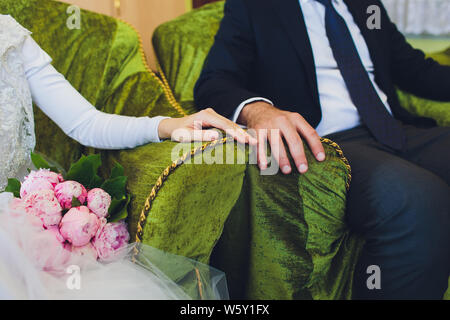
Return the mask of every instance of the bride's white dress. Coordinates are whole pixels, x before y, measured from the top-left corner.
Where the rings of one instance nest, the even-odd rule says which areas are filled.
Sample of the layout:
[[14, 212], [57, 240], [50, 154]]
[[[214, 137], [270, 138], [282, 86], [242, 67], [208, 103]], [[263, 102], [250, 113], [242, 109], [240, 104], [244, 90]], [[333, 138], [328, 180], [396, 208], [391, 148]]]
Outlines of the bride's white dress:
[[[43, 233], [31, 223], [26, 213], [11, 209], [12, 193], [0, 193], [0, 299], [187, 299], [196, 298], [196, 285], [203, 299], [229, 298], [223, 273], [188, 259], [162, 252], [149, 246], [133, 244], [121, 252], [115, 262], [101, 263], [87, 255], [72, 254], [68, 257], [66, 252], [49, 252], [46, 247], [48, 233]], [[29, 32], [9, 16], [0, 14], [0, 190], [4, 189], [8, 178], [23, 178], [30, 166], [30, 154], [35, 145], [32, 99], [67, 134], [85, 145], [106, 149], [117, 149], [130, 148], [150, 142], [159, 142], [157, 127], [163, 117], [149, 118], [136, 118], [105, 114], [98, 111], [77, 92], [50, 64], [51, 59], [32, 39]], [[41, 262], [50, 259], [62, 261], [53, 270], [45, 272]], [[118, 127], [125, 128], [126, 133], [114, 131]]]

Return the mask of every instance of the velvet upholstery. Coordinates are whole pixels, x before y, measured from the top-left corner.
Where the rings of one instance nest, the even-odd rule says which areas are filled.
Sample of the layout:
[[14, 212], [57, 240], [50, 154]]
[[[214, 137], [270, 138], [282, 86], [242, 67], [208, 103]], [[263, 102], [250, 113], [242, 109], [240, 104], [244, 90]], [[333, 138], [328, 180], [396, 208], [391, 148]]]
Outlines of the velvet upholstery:
[[[235, 297], [260, 299], [276, 297], [282, 299], [304, 298], [325, 299], [347, 299], [351, 297], [352, 275], [354, 266], [364, 242], [349, 231], [345, 223], [345, 191], [342, 187], [342, 170], [333, 170], [338, 162], [330, 161], [323, 165], [313, 162], [312, 171], [303, 177], [292, 175], [288, 177], [278, 175], [273, 177], [259, 176], [255, 167], [249, 165], [245, 171], [243, 188], [239, 198], [228, 219], [222, 236], [213, 253], [212, 263], [227, 272], [231, 295]], [[193, 109], [193, 89], [213, 41], [223, 15], [223, 0], [200, 8], [159, 26], [154, 33], [153, 42], [162, 75], [173, 90], [175, 98], [189, 109]], [[398, 90], [401, 105], [414, 114], [434, 118], [441, 125], [450, 126], [450, 104], [422, 99]], [[450, 65], [450, 50], [431, 56], [441, 63]]]
[[[433, 101], [421, 98], [405, 92], [399, 90], [398, 95], [401, 105], [415, 115], [427, 117], [435, 119], [440, 126], [450, 126], [450, 102], [441, 102]], [[449, 48], [442, 52], [427, 55], [444, 65], [450, 65], [450, 40], [449, 43]]]
[[[354, 266], [363, 242], [347, 229], [344, 222], [346, 186], [349, 181], [349, 171], [336, 147], [325, 145], [328, 161], [316, 164], [308, 150], [310, 169], [306, 176], [290, 175], [260, 176], [256, 166], [247, 163], [234, 165], [216, 164], [183, 164], [170, 173], [151, 204], [149, 215], [143, 225], [142, 241], [163, 250], [214, 264], [226, 272], [232, 297], [286, 299], [304, 298], [325, 299], [347, 299], [351, 297], [351, 285]], [[66, 27], [67, 5], [49, 0], [1, 0], [0, 13], [11, 15], [33, 32], [33, 37], [54, 59], [53, 65], [92, 103], [99, 109], [111, 113], [139, 116], [150, 115], [165, 115], [177, 117], [194, 111], [192, 94], [194, 85], [220, 20], [222, 3], [204, 7], [166, 24], [157, 30], [154, 40], [156, 51], [176, 98], [183, 108], [173, 101], [169, 89], [148, 68], [142, 58], [142, 50], [138, 36], [133, 28], [119, 20], [82, 10], [82, 30], [70, 30]], [[101, 151], [106, 172], [117, 160], [124, 166], [129, 179], [128, 187], [133, 196], [130, 206], [129, 227], [133, 240], [136, 235], [142, 208], [157, 179], [172, 162], [171, 151], [180, 144], [167, 141], [159, 144], [151, 144], [130, 150], [112, 151]], [[37, 149], [66, 167], [81, 154], [99, 151], [85, 148], [64, 135], [48, 118], [35, 108], [36, 119]], [[210, 153], [219, 158], [230, 153], [248, 156], [248, 151], [235, 146], [230, 150], [226, 150], [220, 145]], [[197, 160], [208, 155], [206, 151], [192, 160]], [[184, 145], [187, 151], [199, 145]], [[184, 37], [189, 34], [197, 36], [192, 38]]]
[[156, 55], [162, 70], [167, 79], [169, 85], [174, 91], [175, 98], [186, 106], [193, 107], [193, 97], [194, 87], [203, 67], [204, 61], [214, 40], [214, 37], [218, 30], [223, 15], [224, 1], [206, 5], [202, 7], [161, 25], [155, 31], [152, 39]]
[[[307, 286], [322, 285], [320, 281], [311, 279], [324, 279], [322, 272], [316, 272], [318, 277], [312, 277], [315, 270], [314, 261], [323, 259], [317, 255], [324, 253], [324, 260], [334, 256], [311, 240], [312, 259], [306, 249], [307, 233], [304, 214], [317, 198], [304, 201], [304, 208], [300, 207], [299, 192], [303, 183], [296, 187], [298, 176], [293, 175], [288, 178], [294, 187], [287, 191], [286, 197], [297, 200], [285, 208], [272, 205], [274, 211], [269, 217], [265, 217], [259, 203], [275, 203], [264, 191], [272, 183], [284, 178], [280, 175], [264, 178], [266, 188], [259, 188], [256, 166], [245, 164], [240, 165], [227, 165], [185, 164], [172, 173], [155, 198], [141, 238], [143, 242], [164, 250], [208, 263], [217, 241], [231, 250], [247, 247], [235, 241], [221, 240], [224, 226], [229, 224], [229, 212], [240, 212], [240, 216], [259, 221], [254, 235], [261, 230], [266, 237], [256, 237], [248, 246], [257, 247], [267, 244], [271, 251], [257, 250], [249, 261], [248, 293], [244, 297], [279, 298], [313, 297]], [[33, 37], [54, 59], [53, 64], [84, 96], [100, 110], [117, 114], [141, 116], [162, 114], [175, 117], [195, 111], [191, 108], [182, 109], [171, 99], [170, 91], [148, 68], [143, 60], [141, 44], [135, 30], [122, 21], [82, 10], [82, 21], [81, 30], [69, 30], [66, 26], [66, 10], [69, 5], [49, 0], [5, 0], [0, 3], [0, 13], [10, 14], [33, 33]], [[159, 144], [151, 144], [130, 150], [102, 152], [106, 172], [117, 161], [123, 164], [129, 179], [129, 190], [134, 195], [130, 205], [129, 228], [134, 239], [142, 207], [157, 178], [172, 161], [171, 153], [176, 144], [169, 141]], [[325, 175], [319, 168], [310, 170], [310, 180], [304, 175], [305, 187], [311, 180], [318, 184], [318, 190], [309, 194], [315, 197], [330, 197], [322, 190], [333, 190], [331, 199], [320, 203], [328, 203], [329, 212], [324, 212], [324, 216], [335, 222], [343, 213], [344, 196], [348, 177], [348, 169], [337, 154], [336, 148], [326, 147], [329, 159], [326, 165], [334, 168], [336, 176]], [[85, 148], [64, 135], [39, 109], [35, 108], [36, 119], [37, 149], [66, 167], [82, 153], [88, 153], [97, 151]], [[285, 217], [288, 224], [299, 227], [300, 233], [291, 239], [302, 239], [301, 243], [287, 241], [278, 244], [278, 233], [273, 235], [264, 226], [279, 223], [278, 215]], [[254, 193], [251, 216], [245, 207], [237, 205], [239, 199], [249, 200], [244, 195]], [[281, 279], [285, 284], [281, 291], [275, 290], [267, 280], [262, 282], [262, 275], [268, 275], [276, 284]], [[244, 261], [245, 256], [232, 254], [223, 257], [234, 267], [233, 261]], [[335, 289], [329, 297], [349, 297], [348, 286], [344, 291]], [[294, 259], [303, 267], [291, 274], [296, 262], [285, 265], [290, 259]], [[347, 249], [341, 241], [332, 249], [333, 253]], [[264, 269], [266, 258], [274, 261]], [[297, 214], [288, 218], [294, 206]], [[283, 249], [287, 253], [280, 256], [277, 249]], [[237, 147], [227, 153], [242, 152]], [[351, 278], [351, 267], [344, 277]], [[346, 236], [337, 232], [338, 239]], [[244, 181], [249, 188], [243, 188]], [[247, 236], [245, 231], [239, 237]], [[188, 151], [195, 146], [187, 146]]]

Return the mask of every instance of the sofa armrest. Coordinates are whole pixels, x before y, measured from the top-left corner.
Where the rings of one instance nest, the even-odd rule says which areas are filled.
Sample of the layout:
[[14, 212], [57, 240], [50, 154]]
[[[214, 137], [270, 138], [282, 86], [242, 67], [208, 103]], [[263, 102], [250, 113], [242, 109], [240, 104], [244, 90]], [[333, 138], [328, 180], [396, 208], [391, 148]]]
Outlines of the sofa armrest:
[[[222, 230], [229, 213], [240, 195], [246, 164], [215, 164], [199, 163], [208, 156], [224, 157], [226, 146], [220, 143], [215, 147], [206, 148], [207, 144], [180, 144], [168, 141], [162, 143], [155, 143], [131, 150], [108, 152], [106, 159], [107, 167], [112, 167], [115, 161], [122, 163], [129, 180], [128, 187], [133, 196], [129, 210], [130, 214], [128, 221], [132, 240], [136, 240], [168, 252], [188, 257], [204, 263], [208, 263], [211, 252], [221, 235]], [[182, 155], [198, 149], [197, 155], [183, 162], [179, 161]], [[233, 144], [233, 153], [245, 158], [245, 148], [238, 147]], [[177, 156], [173, 156], [176, 160], [176, 166], [172, 160], [172, 152], [176, 152]]]
[[[255, 164], [249, 164], [248, 148], [218, 141], [214, 144], [179, 144], [167, 141], [159, 144], [151, 144], [132, 150], [108, 152], [105, 162], [110, 168], [116, 160], [123, 164], [129, 180], [128, 186], [133, 196], [130, 207], [128, 222], [132, 238], [159, 249], [206, 263], [210, 263], [227, 273], [230, 287], [234, 288], [244, 285], [246, 289], [242, 297], [249, 298], [291, 299], [299, 296], [313, 298], [350, 298], [352, 273], [363, 242], [349, 231], [345, 223], [345, 197], [351, 179], [350, 168], [340, 148], [332, 141], [323, 139], [327, 160], [322, 163], [316, 162], [310, 151], [306, 150], [311, 169], [305, 175], [293, 174], [286, 176], [280, 173], [274, 175], [262, 176]], [[235, 164], [219, 164], [228, 158], [242, 161]], [[177, 155], [196, 154], [192, 157], [171, 156], [175, 149]], [[181, 147], [185, 151], [177, 153]]]

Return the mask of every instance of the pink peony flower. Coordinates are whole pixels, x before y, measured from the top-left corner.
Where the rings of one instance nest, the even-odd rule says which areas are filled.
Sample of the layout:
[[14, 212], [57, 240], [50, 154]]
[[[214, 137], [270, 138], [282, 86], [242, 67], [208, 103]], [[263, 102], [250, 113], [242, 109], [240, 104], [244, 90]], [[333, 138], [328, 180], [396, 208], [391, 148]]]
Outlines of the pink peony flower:
[[63, 181], [62, 175], [53, 172], [47, 169], [40, 169], [36, 171], [31, 171], [29, 175], [25, 179], [21, 186], [20, 193], [21, 198], [25, 198], [28, 194], [34, 191], [50, 189], [48, 190], [54, 190], [54, 187], [59, 183]]
[[72, 206], [72, 201], [73, 197], [77, 198], [82, 205], [86, 202], [87, 192], [83, 185], [77, 182], [73, 181], [66, 181], [56, 185], [55, 190], [55, 194], [63, 209], [70, 209]]
[[34, 179], [29, 179], [23, 182], [21, 186], [20, 193], [21, 198], [24, 199], [30, 194], [37, 191], [44, 190], [49, 190], [53, 191], [55, 189], [49, 181], [45, 179], [36, 178], [32, 178]]
[[24, 180], [36, 178], [42, 179], [41, 178], [48, 180], [53, 186], [54, 187], [61, 182], [64, 181], [63, 177], [61, 174], [53, 172], [48, 169], [38, 169], [40, 170], [35, 170], [31, 171], [29, 175]]
[[90, 190], [87, 195], [88, 208], [93, 212], [100, 218], [106, 217], [108, 214], [108, 210], [111, 204], [111, 196], [106, 192], [103, 189], [97, 188]]
[[94, 259], [95, 260], [97, 260], [98, 257], [97, 252], [91, 242], [90, 242], [84, 246], [80, 247], [73, 247], [72, 249], [72, 253], [81, 256], [86, 257], [90, 257]]
[[84, 246], [89, 243], [89, 242], [96, 233], [100, 226], [100, 222], [96, 215], [90, 212], [86, 206], [82, 206], [80, 207], [72, 208], [66, 213], [61, 221], [60, 226], [60, 231], [63, 237], [68, 241], [75, 247], [80, 247]]
[[53, 191], [51, 190], [40, 190], [29, 193], [24, 200], [25, 206], [25, 210], [27, 213], [40, 218], [46, 228], [54, 225], [58, 225], [61, 220], [62, 214], [62, 209]]
[[123, 221], [115, 223], [107, 223], [98, 233], [95, 237], [92, 242], [94, 246], [97, 251], [99, 259], [105, 261], [109, 260], [114, 257], [117, 252], [122, 249], [128, 244], [130, 237], [127, 229], [127, 225]]

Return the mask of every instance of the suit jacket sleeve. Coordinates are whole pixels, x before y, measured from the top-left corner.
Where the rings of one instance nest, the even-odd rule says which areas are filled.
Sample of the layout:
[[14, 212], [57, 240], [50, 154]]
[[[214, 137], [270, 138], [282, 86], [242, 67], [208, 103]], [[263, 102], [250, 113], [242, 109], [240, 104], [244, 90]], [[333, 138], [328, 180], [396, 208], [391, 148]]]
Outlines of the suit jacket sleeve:
[[255, 42], [250, 20], [244, 0], [227, 0], [225, 4], [225, 13], [213, 45], [205, 62], [203, 70], [196, 84], [194, 91], [195, 104], [200, 108], [205, 108], [210, 107], [216, 110], [220, 114], [226, 117], [231, 118], [237, 107], [244, 101], [260, 95], [248, 90], [248, 84], [253, 67], [253, 62], [256, 56], [255, 49]]
[[441, 101], [450, 101], [450, 66], [445, 66], [441, 65], [431, 58], [425, 58], [424, 54], [421, 50], [415, 49], [408, 43], [405, 38], [398, 30], [394, 23], [389, 21], [389, 30], [391, 53], [391, 72], [394, 82], [399, 88], [403, 90], [424, 98]]

